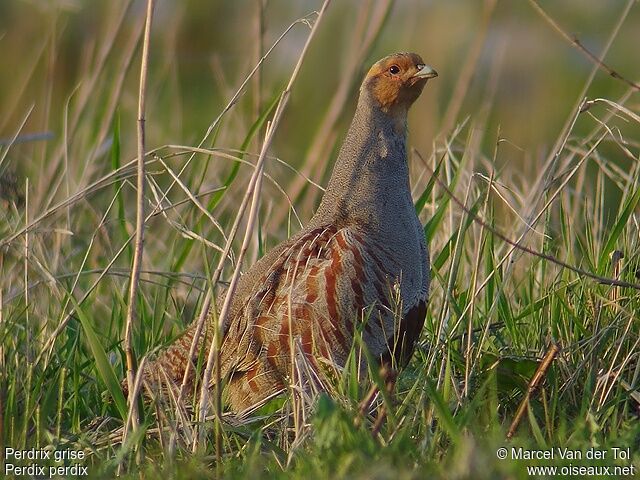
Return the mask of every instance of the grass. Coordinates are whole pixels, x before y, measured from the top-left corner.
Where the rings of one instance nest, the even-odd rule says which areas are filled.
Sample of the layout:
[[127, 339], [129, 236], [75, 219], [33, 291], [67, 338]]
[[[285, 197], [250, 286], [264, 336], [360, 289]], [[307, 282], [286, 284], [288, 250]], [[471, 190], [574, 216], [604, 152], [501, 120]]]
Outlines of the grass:
[[[633, 81], [633, 22], [640, 14], [632, 4], [612, 6], [594, 14], [550, 9], [545, 18], [532, 4], [515, 7], [487, 2], [466, 7], [426, 6], [433, 32], [407, 26], [403, 45], [432, 56], [441, 77], [429, 84], [410, 117], [412, 188], [430, 247], [433, 279], [425, 329], [413, 359], [398, 378], [394, 395], [379, 394], [363, 413], [360, 405], [373, 385], [384, 386], [376, 369], [358, 377], [355, 357], [325, 385], [327, 392], [311, 399], [296, 390], [240, 420], [226, 414], [220, 424], [211, 409], [205, 423], [198, 422], [197, 395], [186, 395], [185, 406], [141, 404], [140, 425], [123, 440], [123, 427], [132, 410], [118, 386], [126, 371], [124, 345], [136, 212], [135, 126], [143, 15], [127, 2], [98, 4], [99, 20], [82, 4], [40, 7], [10, 1], [0, 8], [0, 43], [20, 42], [0, 69], [16, 71], [0, 97], [6, 115], [0, 122], [0, 442], [5, 457], [5, 447], [83, 453], [83, 460], [67, 459], [57, 464], [88, 466], [91, 478], [162, 476], [169, 478], [252, 477], [335, 478], [551, 478], [552, 472], [527, 473], [527, 466], [558, 467], [558, 476], [582, 477], [618, 466], [617, 478], [640, 478], [640, 293], [630, 286], [611, 285], [558, 265], [555, 259], [596, 276], [635, 285], [640, 283], [638, 203], [640, 199], [638, 90], [631, 83], [607, 75], [608, 68]], [[348, 120], [363, 68], [394, 45], [388, 35], [417, 14], [391, 2], [369, 2], [359, 9], [333, 2], [304, 61], [270, 149], [261, 156], [266, 131], [310, 30], [300, 22], [275, 42], [297, 15], [312, 23], [317, 19], [307, 11], [285, 12], [276, 5], [235, 11], [223, 3], [207, 14], [188, 3], [157, 9], [149, 62], [144, 250], [131, 341], [137, 362], [165, 345], [197, 317], [212, 291], [300, 227], [317, 203]], [[205, 75], [206, 60], [189, 61], [189, 52], [199, 52], [206, 14], [237, 19], [246, 36], [261, 40], [238, 46], [232, 21], [206, 42], [207, 48], [236, 53], [213, 58]], [[578, 18], [591, 35], [607, 26], [595, 63], [558, 31]], [[235, 217], [260, 157], [265, 169], [255, 224]], [[510, 441], [505, 438], [544, 354], [557, 345], [558, 352], [533, 393]], [[539, 28], [547, 35], [531, 50], [532, 71], [518, 63], [507, 43], [526, 46], [529, 32]], [[440, 27], [453, 10], [461, 25], [480, 14], [468, 34]], [[345, 46], [335, 67], [319, 76], [317, 67], [337, 51], [336, 41]], [[554, 460], [517, 458], [519, 449], [554, 452]], [[28, 19], [47, 23], [47, 42], [30, 30]], [[245, 259], [239, 268], [240, 244], [248, 222]], [[386, 409], [386, 421], [372, 435], [380, 409]], [[581, 453], [582, 458], [561, 458], [562, 448]], [[345, 17], [356, 27], [349, 38], [343, 31]], [[206, 435], [193, 454], [196, 432]], [[550, 51], [566, 48], [564, 62]], [[80, 27], [96, 20], [95, 33]], [[556, 65], [553, 77], [538, 71]], [[512, 28], [518, 14], [525, 27]], [[249, 76], [264, 52], [265, 62]], [[530, 88], [518, 102], [518, 88]], [[504, 446], [508, 459], [496, 457]]]

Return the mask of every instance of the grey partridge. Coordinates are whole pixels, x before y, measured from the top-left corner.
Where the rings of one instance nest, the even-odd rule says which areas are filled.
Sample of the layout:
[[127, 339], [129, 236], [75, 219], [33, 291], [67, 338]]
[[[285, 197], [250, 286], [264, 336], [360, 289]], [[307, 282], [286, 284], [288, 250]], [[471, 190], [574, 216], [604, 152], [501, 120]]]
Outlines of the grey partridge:
[[[416, 214], [410, 191], [407, 157], [407, 110], [419, 96], [428, 80], [438, 75], [416, 53], [399, 53], [385, 57], [372, 66], [362, 84], [356, 111], [318, 210], [305, 228], [273, 249], [242, 275], [233, 299], [220, 351], [220, 377], [226, 379], [227, 401], [234, 412], [244, 411], [287, 388], [296, 355], [302, 355], [317, 373], [327, 364], [340, 368], [345, 365], [357, 331], [374, 359], [402, 366], [409, 360], [424, 323], [430, 279], [429, 257], [422, 226]], [[180, 385], [188, 361], [197, 361], [187, 356], [195, 333], [195, 323], [144, 370], [145, 381], [168, 378]], [[208, 348], [214, 326], [213, 314], [206, 331], [198, 340], [200, 348]]]

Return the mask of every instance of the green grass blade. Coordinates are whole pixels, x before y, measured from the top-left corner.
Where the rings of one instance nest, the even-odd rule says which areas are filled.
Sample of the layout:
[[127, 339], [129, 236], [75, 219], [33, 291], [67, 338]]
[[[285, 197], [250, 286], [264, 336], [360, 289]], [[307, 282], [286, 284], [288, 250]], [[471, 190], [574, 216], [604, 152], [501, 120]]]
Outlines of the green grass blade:
[[128, 412], [127, 403], [113, 368], [109, 362], [107, 355], [101, 344], [89, 318], [73, 296], [69, 293], [69, 298], [72, 303], [85, 332], [87, 341], [95, 360], [95, 366], [101, 378], [105, 384], [108, 392], [113, 399], [122, 419], [126, 420]]
[[433, 174], [429, 180], [425, 188], [415, 204], [415, 209], [418, 214], [422, 211], [428, 199], [431, 194], [436, 182], [436, 180], [439, 176], [439, 173], [444, 160], [444, 156], [438, 164], [435, 169]]
[[[264, 111], [252, 125], [249, 130], [241, 146], [239, 156], [240, 160], [244, 157], [244, 153], [255, 136], [265, 123], [280, 99], [280, 95], [276, 95]], [[208, 207], [209, 211], [213, 211], [237, 176], [240, 166], [240, 162], [235, 162], [234, 166], [223, 183], [224, 189], [216, 192], [212, 196], [209, 202]]]
[[610, 263], [609, 258], [610, 255], [614, 250], [632, 213], [634, 212], [640, 200], [640, 188], [637, 188], [633, 195], [630, 196], [622, 207], [621, 212], [600, 254], [598, 265], [598, 271], [600, 275], [604, 275]]

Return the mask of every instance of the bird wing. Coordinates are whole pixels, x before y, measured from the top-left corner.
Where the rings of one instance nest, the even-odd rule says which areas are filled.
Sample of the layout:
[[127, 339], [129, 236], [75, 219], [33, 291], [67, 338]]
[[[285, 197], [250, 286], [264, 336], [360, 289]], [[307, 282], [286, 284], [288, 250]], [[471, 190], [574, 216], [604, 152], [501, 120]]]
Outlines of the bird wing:
[[[393, 313], [389, 303], [392, 279], [385, 272], [385, 263], [354, 229], [327, 225], [303, 231], [290, 241], [266, 262], [259, 262], [246, 274], [246, 278], [258, 278], [249, 289], [245, 287], [244, 294], [236, 296], [238, 304], [230, 321], [221, 349], [221, 363], [223, 375], [246, 372], [256, 368], [256, 362], [270, 362], [274, 370], [284, 373], [290, 364], [291, 346], [296, 338], [303, 352], [311, 357], [314, 350], [322, 356], [343, 365], [352, 345], [356, 323], [364, 318], [363, 311], [369, 311], [363, 333], [367, 344], [376, 356], [382, 355], [388, 347], [386, 339], [393, 336], [393, 327], [381, 320], [381, 316], [387, 318]], [[368, 307], [375, 304], [374, 314]]]

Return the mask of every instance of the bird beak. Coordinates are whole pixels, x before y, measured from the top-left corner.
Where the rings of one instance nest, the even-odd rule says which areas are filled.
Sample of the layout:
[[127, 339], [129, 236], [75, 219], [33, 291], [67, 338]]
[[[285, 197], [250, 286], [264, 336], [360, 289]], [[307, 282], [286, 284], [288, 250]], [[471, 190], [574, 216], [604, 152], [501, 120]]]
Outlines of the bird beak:
[[415, 78], [426, 79], [433, 78], [438, 76], [438, 74], [431, 66], [424, 64], [422, 65], [417, 65], [418, 71], [412, 76]]

